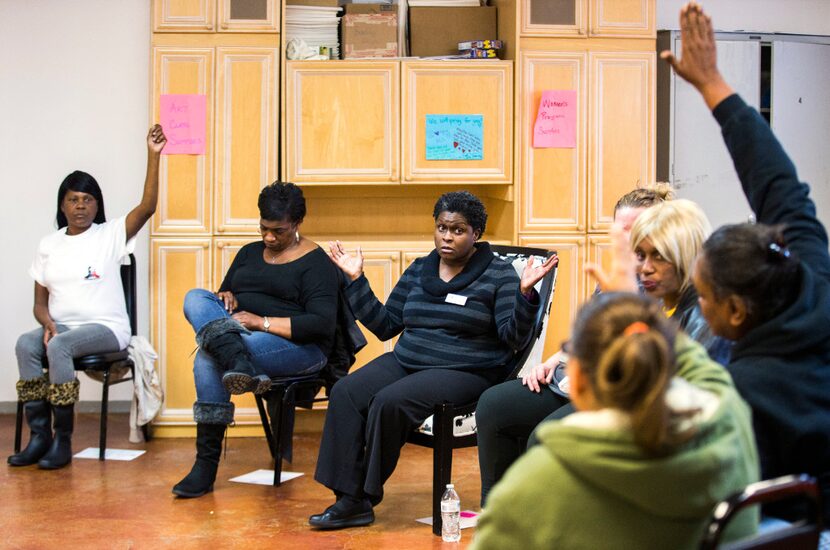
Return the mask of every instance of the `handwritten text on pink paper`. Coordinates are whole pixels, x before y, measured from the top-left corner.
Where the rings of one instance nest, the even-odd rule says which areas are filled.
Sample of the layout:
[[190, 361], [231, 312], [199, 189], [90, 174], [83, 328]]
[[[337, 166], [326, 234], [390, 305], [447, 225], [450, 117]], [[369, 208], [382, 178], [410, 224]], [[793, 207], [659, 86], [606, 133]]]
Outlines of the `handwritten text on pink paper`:
[[160, 96], [160, 123], [168, 139], [168, 143], [163, 150], [163, 154], [205, 154], [206, 126], [206, 95], [200, 94], [166, 94]]
[[534, 127], [533, 148], [576, 148], [576, 124], [577, 120], [576, 99], [576, 90], [547, 90], [542, 93], [537, 116]]

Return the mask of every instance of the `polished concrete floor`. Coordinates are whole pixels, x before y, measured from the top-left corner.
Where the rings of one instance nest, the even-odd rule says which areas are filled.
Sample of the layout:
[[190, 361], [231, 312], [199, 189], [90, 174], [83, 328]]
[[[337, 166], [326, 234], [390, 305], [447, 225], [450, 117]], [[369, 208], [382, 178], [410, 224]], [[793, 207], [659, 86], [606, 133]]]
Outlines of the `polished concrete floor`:
[[[260, 468], [272, 468], [264, 438], [232, 438], [220, 466], [215, 492], [197, 499], [175, 499], [169, 489], [189, 471], [195, 453], [193, 439], [155, 439], [143, 445], [129, 444], [126, 415], [111, 415], [109, 426], [109, 448], [148, 450], [144, 455], [130, 462], [75, 459], [65, 470], [45, 471], [33, 467], [13, 468], [3, 464], [0, 468], [0, 549], [88, 549], [196, 548], [365, 549], [464, 548], [472, 539], [472, 529], [464, 530], [461, 543], [443, 543], [428, 527], [413, 520], [430, 515], [432, 463], [431, 450], [407, 445], [395, 474], [386, 485], [386, 498], [376, 509], [376, 522], [368, 527], [326, 532], [311, 531], [307, 524], [307, 516], [321, 511], [334, 500], [330, 492], [312, 480], [320, 433], [303, 433], [295, 435], [295, 460], [285, 469], [305, 474], [278, 487], [231, 483], [228, 479]], [[453, 479], [460, 494], [463, 509], [477, 509], [480, 486], [475, 448], [455, 451]], [[78, 414], [72, 450], [97, 447], [98, 415]], [[14, 415], [0, 415], [0, 452], [6, 457], [13, 449]]]

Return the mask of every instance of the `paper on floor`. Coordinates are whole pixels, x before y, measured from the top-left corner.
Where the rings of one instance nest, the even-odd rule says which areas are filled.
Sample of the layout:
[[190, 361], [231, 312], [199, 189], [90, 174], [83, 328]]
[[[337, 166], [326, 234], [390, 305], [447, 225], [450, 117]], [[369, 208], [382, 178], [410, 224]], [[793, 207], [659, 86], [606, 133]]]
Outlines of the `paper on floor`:
[[[131, 461], [145, 453], [145, 450], [138, 450], [116, 449], [107, 448], [105, 451], [105, 460], [110, 460]], [[99, 448], [87, 448], [75, 454], [73, 458], [94, 459], [99, 459]]]
[[[260, 469], [231, 479], [228, 481], [243, 483], [266, 485], [273, 485], [274, 470]], [[300, 472], [290, 472], [282, 471], [280, 480], [282, 483], [301, 476], [304, 474]]]
[[[460, 528], [463, 529], [474, 527], [477, 525], [478, 514], [480, 513], [468, 510], [460, 511]], [[424, 518], [416, 519], [417, 522], [423, 523], [428, 525], [432, 525], [433, 521], [431, 516]]]

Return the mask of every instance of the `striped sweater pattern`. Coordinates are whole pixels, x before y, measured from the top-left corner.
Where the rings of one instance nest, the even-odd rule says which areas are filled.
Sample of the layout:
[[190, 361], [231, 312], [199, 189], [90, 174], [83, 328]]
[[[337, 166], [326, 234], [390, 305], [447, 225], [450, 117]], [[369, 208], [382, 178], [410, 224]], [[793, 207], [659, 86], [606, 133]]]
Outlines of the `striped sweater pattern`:
[[345, 292], [357, 318], [382, 341], [401, 335], [393, 350], [400, 365], [410, 369], [443, 368], [470, 370], [498, 367], [506, 364], [516, 350], [524, 346], [531, 337], [531, 327], [538, 304], [531, 303], [520, 294], [518, 277], [512, 265], [494, 256], [487, 242], [480, 242], [464, 269], [449, 282], [442, 281], [438, 275], [439, 256], [435, 250], [426, 257], [417, 259], [403, 274], [384, 305], [375, 296], [364, 275], [346, 287]]

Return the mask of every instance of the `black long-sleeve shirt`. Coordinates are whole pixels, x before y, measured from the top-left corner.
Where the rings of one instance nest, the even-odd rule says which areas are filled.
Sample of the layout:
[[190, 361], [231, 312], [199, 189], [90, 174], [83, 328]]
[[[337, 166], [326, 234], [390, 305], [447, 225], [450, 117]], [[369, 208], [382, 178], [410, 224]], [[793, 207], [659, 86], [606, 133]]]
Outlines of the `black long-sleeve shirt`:
[[219, 290], [233, 292], [238, 302], [238, 309], [262, 316], [291, 318], [292, 341], [302, 344], [315, 343], [327, 357], [330, 352], [335, 332], [338, 292], [338, 280], [334, 265], [322, 249], [318, 248], [293, 261], [283, 264], [268, 264], [263, 259], [264, 244], [260, 241], [245, 245], [239, 250], [226, 275]]
[[[775, 317], [751, 330], [735, 343], [728, 368], [740, 393], [752, 407], [754, 428], [759, 449], [762, 477], [767, 479], [787, 474], [808, 473], [819, 477], [822, 483], [825, 502], [830, 501], [830, 259], [827, 233], [819, 221], [806, 184], [799, 182], [795, 168], [765, 121], [737, 95], [732, 95], [717, 106], [713, 113], [722, 128], [723, 135], [749, 203], [760, 224], [785, 224], [784, 237], [789, 248], [800, 260], [798, 293], [794, 301]], [[825, 517], [830, 521], [830, 507], [825, 507]]]

